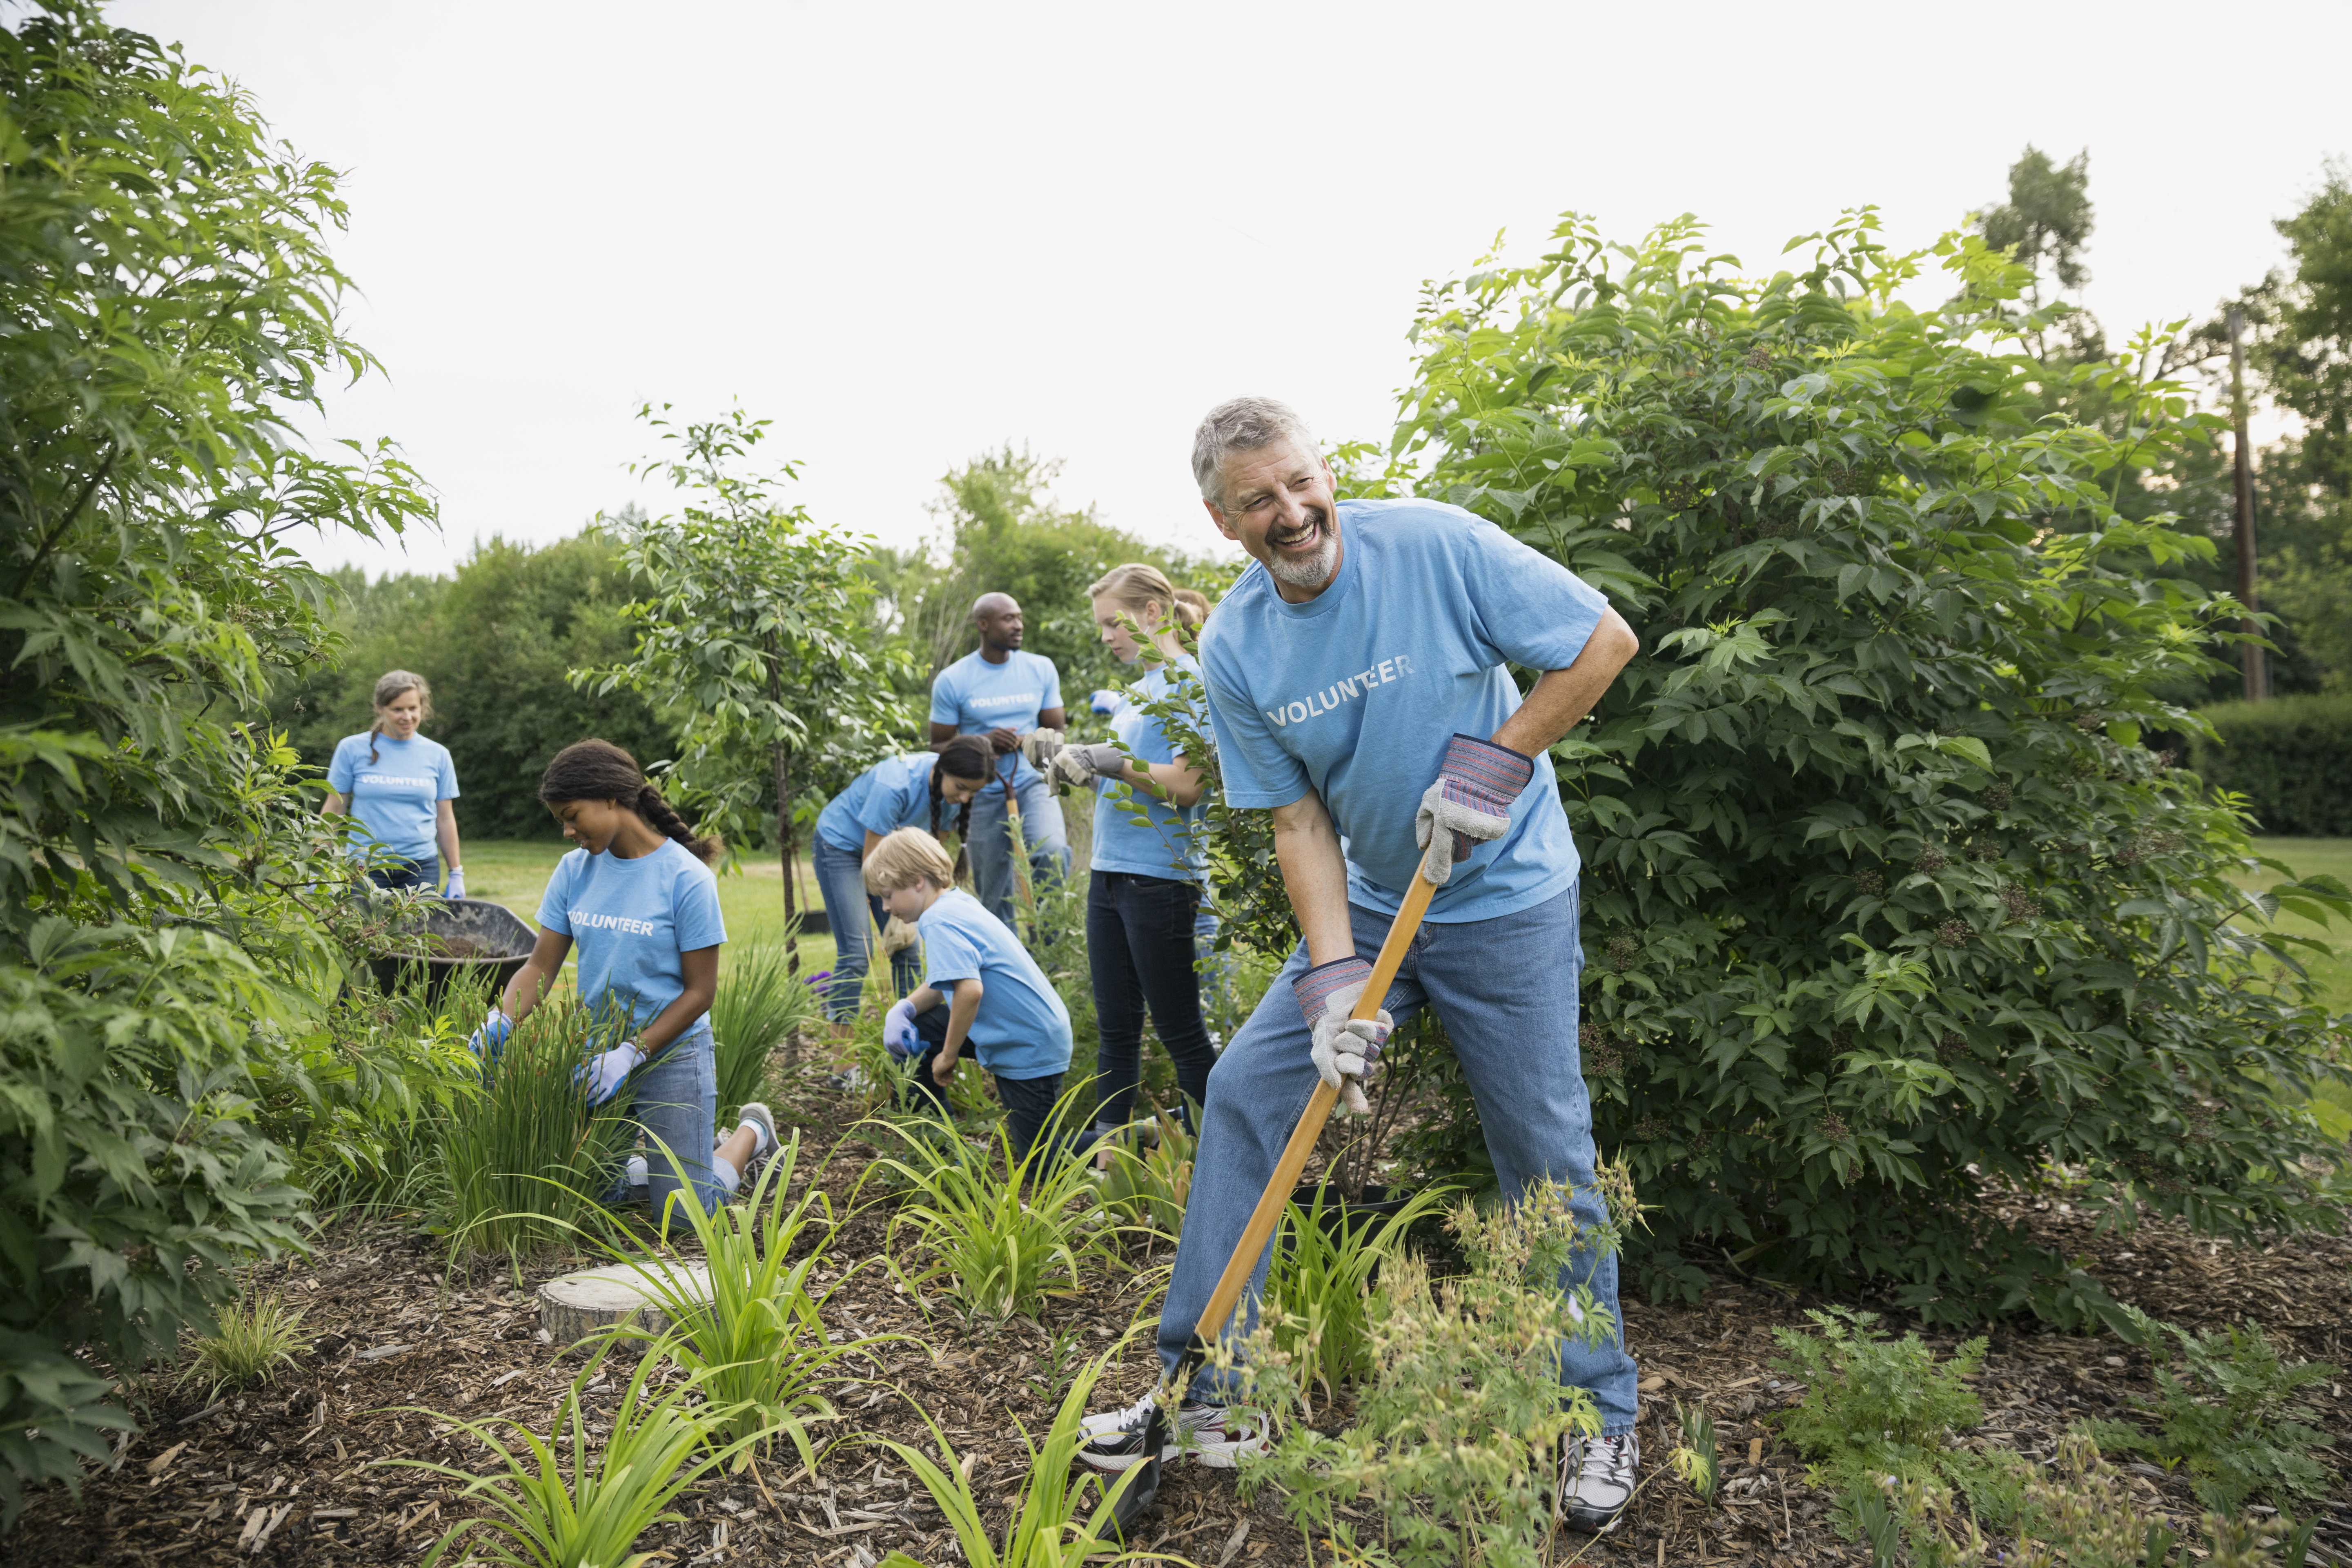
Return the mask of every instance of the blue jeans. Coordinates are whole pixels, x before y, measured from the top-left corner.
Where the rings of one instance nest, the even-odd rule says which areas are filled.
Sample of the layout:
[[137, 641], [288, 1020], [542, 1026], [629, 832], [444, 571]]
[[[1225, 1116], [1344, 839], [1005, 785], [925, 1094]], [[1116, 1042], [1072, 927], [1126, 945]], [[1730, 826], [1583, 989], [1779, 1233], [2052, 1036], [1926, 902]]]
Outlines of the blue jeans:
[[[675, 1041], [638, 1074], [631, 1088], [630, 1114], [646, 1136], [649, 1178], [646, 1192], [653, 1218], [661, 1221], [671, 1194], [682, 1191], [677, 1171], [681, 1166], [706, 1214], [712, 1213], [727, 1194], [711, 1163], [711, 1135], [716, 1118], [717, 1084], [713, 1037], [706, 1022], [697, 1024], [685, 1037]], [[607, 1194], [606, 1204], [617, 1207], [631, 1195], [625, 1178]]]
[[[1473, 1094], [1506, 1199], [1515, 1201], [1531, 1181], [1566, 1181], [1575, 1189], [1571, 1208], [1582, 1224], [1600, 1225], [1606, 1212], [1591, 1184], [1595, 1157], [1590, 1106], [1577, 1045], [1578, 986], [1582, 964], [1576, 887], [1535, 908], [1482, 921], [1423, 925], [1384, 1003], [1401, 1021], [1424, 1005], [1434, 1007], [1446, 1027]], [[1302, 942], [1213, 1070], [1177, 1257], [1157, 1334], [1162, 1366], [1172, 1375], [1185, 1355], [1200, 1316], [1318, 1078], [1309, 1058], [1311, 1038], [1290, 986], [1308, 964]], [[1619, 1325], [1618, 1339], [1598, 1350], [1563, 1341], [1561, 1382], [1591, 1392], [1605, 1435], [1629, 1433], [1637, 1416], [1636, 1368], [1622, 1344], [1616, 1258], [1575, 1260], [1561, 1275], [1562, 1289], [1581, 1282]], [[1381, 946], [1391, 917], [1351, 905], [1355, 951], [1370, 958]], [[1228, 1333], [1236, 1337], [1254, 1328], [1269, 1258], [1261, 1253]], [[1198, 1396], [1217, 1400], [1227, 1394], [1213, 1368], [1195, 1376]]]
[[422, 889], [429, 891], [439, 886], [437, 876], [438, 861], [436, 857], [421, 859], [401, 859], [367, 871], [367, 878], [376, 888], [388, 890], [403, 891]]
[[[1096, 1125], [1121, 1125], [1131, 1120], [1141, 1071], [1141, 1035], [1147, 1009], [1177, 1073], [1180, 1092], [1191, 1102], [1202, 1102], [1215, 1058], [1202, 1015], [1199, 977], [1195, 969], [1195, 916], [1201, 900], [1198, 883], [1130, 873], [1097, 870], [1090, 874], [1087, 919], [1087, 953], [1099, 1026]], [[1190, 1111], [1180, 1104], [1177, 1113], [1189, 1124]]]
[[[862, 855], [839, 848], [817, 836], [812, 859], [836, 952], [828, 994], [827, 1018], [837, 1023], [856, 1016], [874, 952], [878, 945], [877, 931], [888, 919], [879, 898], [866, 893], [861, 878]], [[891, 955], [894, 997], [904, 997], [921, 983], [919, 949], [911, 945]]]
[[[1007, 805], [1007, 784], [996, 784], [983, 790], [971, 803], [970, 833], [967, 844], [978, 901], [1009, 926], [1013, 924], [1014, 888]], [[1017, 801], [1034, 884], [1049, 876], [1066, 876], [1073, 858], [1064, 832], [1062, 814], [1049, 784], [1041, 778], [1019, 788]]]

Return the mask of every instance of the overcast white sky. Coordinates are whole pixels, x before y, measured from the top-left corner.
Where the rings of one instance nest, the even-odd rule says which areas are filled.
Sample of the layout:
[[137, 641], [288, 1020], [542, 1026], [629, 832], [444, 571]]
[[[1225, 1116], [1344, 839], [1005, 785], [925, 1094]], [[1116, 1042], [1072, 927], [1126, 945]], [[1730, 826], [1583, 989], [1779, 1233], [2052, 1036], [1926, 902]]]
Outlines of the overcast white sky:
[[1423, 279], [1461, 272], [1507, 227], [1513, 257], [1536, 255], [1559, 209], [1580, 208], [1622, 237], [1687, 209], [1755, 271], [1769, 271], [1783, 241], [1865, 201], [1881, 204], [1895, 242], [1920, 244], [2003, 194], [2004, 170], [2029, 141], [2062, 159], [2087, 146], [2097, 218], [2086, 300], [2117, 338], [2142, 320], [2201, 312], [2283, 255], [2272, 227], [2352, 143], [2339, 68], [2352, 54], [2352, 5], [2043, 4], [1988, 16], [1922, 5], [556, 5], [121, 0], [109, 13], [238, 79], [301, 152], [345, 170], [353, 221], [337, 254], [361, 287], [351, 325], [390, 373], [331, 401], [334, 434], [397, 438], [440, 495], [444, 531], [390, 554], [342, 538], [320, 542], [319, 560], [443, 571], [481, 538], [555, 539], [635, 493], [622, 466], [648, 447], [632, 415], [648, 399], [701, 417], [736, 400], [775, 421], [777, 451], [804, 463], [801, 497], [822, 521], [911, 543], [944, 469], [1009, 438], [1067, 460], [1059, 495], [1139, 535], [1202, 548], [1213, 538], [1188, 482], [1188, 435], [1207, 405], [1245, 390], [1290, 399], [1327, 438], [1385, 437], [1407, 363], [1402, 335]]

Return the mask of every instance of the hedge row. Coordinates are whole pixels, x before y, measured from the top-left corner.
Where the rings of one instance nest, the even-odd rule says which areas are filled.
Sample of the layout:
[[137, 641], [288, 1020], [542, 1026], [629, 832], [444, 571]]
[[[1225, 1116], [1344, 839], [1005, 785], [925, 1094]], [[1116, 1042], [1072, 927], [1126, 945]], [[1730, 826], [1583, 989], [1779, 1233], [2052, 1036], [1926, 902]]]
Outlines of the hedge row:
[[2192, 742], [2192, 765], [2208, 784], [2248, 795], [2263, 832], [2277, 835], [2352, 837], [2352, 697], [2300, 696], [2219, 704], [2201, 710], [2218, 734], [2220, 744], [2200, 739]]

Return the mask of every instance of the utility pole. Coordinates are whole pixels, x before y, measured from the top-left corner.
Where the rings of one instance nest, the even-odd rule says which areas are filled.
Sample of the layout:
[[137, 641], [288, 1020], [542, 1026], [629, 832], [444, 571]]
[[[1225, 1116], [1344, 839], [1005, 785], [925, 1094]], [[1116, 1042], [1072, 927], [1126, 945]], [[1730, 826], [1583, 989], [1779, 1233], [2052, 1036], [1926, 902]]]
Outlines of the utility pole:
[[[2252, 616], [2260, 609], [2258, 601], [2252, 464], [2248, 427], [2248, 407], [2243, 384], [2244, 355], [2242, 339], [2244, 321], [2242, 310], [2233, 307], [2229, 312], [2234, 430], [2234, 538], [2238, 577], [2237, 596], [2249, 615], [2241, 625], [2249, 637], [2258, 635], [2259, 626]], [[2251, 641], [2241, 646], [2245, 699], [2258, 701], [2270, 695], [2265, 650]]]

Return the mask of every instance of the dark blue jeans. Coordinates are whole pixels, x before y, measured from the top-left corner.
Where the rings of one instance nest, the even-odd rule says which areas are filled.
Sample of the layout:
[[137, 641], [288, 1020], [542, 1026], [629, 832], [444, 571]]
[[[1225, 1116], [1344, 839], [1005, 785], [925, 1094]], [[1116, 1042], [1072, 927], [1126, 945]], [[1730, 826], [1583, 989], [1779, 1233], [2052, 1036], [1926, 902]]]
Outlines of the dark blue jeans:
[[[1022, 1161], [1052, 1121], [1065, 1074], [1056, 1073], [1026, 1079], [994, 1078], [997, 1097], [1006, 1112], [1006, 1129], [1014, 1162]], [[914, 1087], [929, 1099], [941, 1119], [953, 1122], [955, 1114], [945, 1089], [932, 1076], [932, 1067], [944, 1045], [950, 1014], [944, 1005], [915, 1016], [917, 1035], [926, 1047], [910, 1068]], [[1072, 1135], [1068, 1130], [1057, 1130], [1053, 1138], [1055, 1142], [1068, 1142]], [[971, 1070], [982, 1070], [976, 1060], [971, 1061]]]
[[436, 886], [437, 858], [427, 858], [419, 860], [401, 860], [367, 871], [368, 879], [378, 888], [389, 890], [404, 891], [420, 889], [429, 889]]
[[[837, 847], [819, 836], [813, 852], [813, 864], [836, 952], [827, 999], [827, 1017], [836, 1023], [856, 1017], [869, 966], [879, 947], [878, 931], [889, 920], [879, 898], [866, 893], [862, 879], [862, 855]], [[913, 944], [890, 956], [895, 997], [904, 997], [921, 984], [920, 944]]]
[[[1147, 1010], [1176, 1069], [1180, 1091], [1192, 1104], [1205, 1101], [1210, 1073], [1216, 1061], [1202, 1016], [1196, 961], [1196, 923], [1201, 894], [1197, 882], [1118, 872], [1095, 871], [1090, 876], [1087, 928], [1089, 967], [1099, 1027], [1095, 1121], [1099, 1126], [1117, 1126], [1132, 1120], [1141, 1072], [1141, 1035]], [[1181, 1110], [1188, 1126], [1191, 1111]]]

